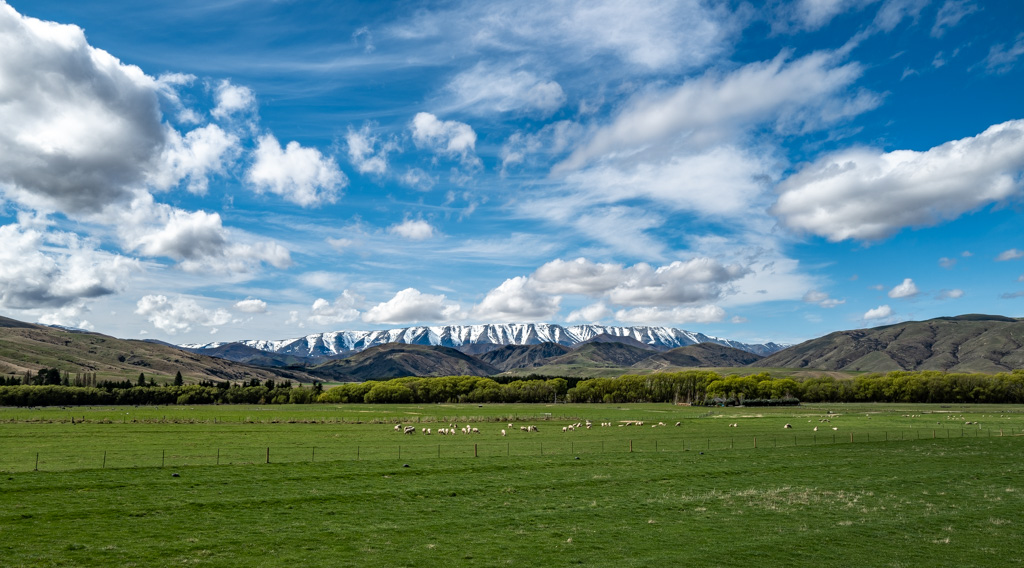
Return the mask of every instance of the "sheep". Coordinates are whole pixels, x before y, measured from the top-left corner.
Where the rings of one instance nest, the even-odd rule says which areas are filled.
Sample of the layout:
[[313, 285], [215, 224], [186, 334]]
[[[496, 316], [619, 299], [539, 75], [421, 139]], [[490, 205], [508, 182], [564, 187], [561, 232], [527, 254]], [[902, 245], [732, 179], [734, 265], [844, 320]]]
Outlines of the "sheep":
[[678, 422], [675, 423], [675, 427], [676, 425], [677, 427], [681, 425], [681, 422], [676, 421]]
[[401, 424], [397, 424], [394, 426], [394, 430], [397, 431], [399, 431], [402, 427], [402, 425]]
[[471, 429], [471, 433], [479, 433], [479, 432], [478, 428], [474, 428], [476, 427], [472, 428]]
[[784, 429], [791, 429], [792, 427], [792, 425], [788, 423], [784, 425]]
[[539, 432], [538, 427], [534, 425], [530, 425], [528, 428], [528, 431], [537, 432]]
[[832, 427], [833, 430], [836, 431], [838, 430], [838, 427]]
[[416, 430], [417, 429], [413, 426], [409, 426], [404, 428], [404, 434], [415, 434]]
[[501, 434], [503, 437], [506, 436], [506, 431], [507, 430], [503, 429], [501, 430]]
[[562, 429], [563, 433], [567, 432], [568, 428], [566, 427], [562, 427]]
[[513, 424], [512, 423], [508, 423], [508, 427], [509, 429], [513, 428]]
[[522, 431], [529, 431], [527, 427], [525, 426], [521, 426], [520, 429]]
[[427, 428], [425, 431], [425, 435], [431, 435], [431, 428]]
[[428, 428], [424, 427], [422, 429], [421, 427], [421, 432], [424, 433], [426, 433], [427, 429]]
[[816, 431], [818, 430], [818, 428], [816, 425], [813, 429], [813, 431], [817, 432]]

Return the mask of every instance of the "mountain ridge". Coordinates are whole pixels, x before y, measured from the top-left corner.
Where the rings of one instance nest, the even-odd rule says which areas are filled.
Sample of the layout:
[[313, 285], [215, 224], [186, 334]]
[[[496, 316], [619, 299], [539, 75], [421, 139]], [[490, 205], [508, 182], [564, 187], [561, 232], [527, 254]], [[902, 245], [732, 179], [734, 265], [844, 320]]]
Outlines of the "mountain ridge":
[[565, 327], [555, 324], [534, 323], [530, 324], [497, 324], [434, 326], [419, 326], [372, 331], [337, 331], [311, 334], [303, 337], [278, 340], [244, 340], [236, 342], [218, 342], [202, 344], [185, 344], [180, 347], [196, 352], [219, 348], [229, 343], [237, 343], [262, 351], [313, 358], [333, 357], [362, 351], [371, 347], [392, 343], [449, 347], [465, 352], [477, 352], [493, 345], [495, 349], [508, 345], [535, 345], [543, 343], [554, 343], [571, 348], [600, 336], [608, 336], [599, 340], [622, 338], [625, 343], [636, 342], [660, 351], [703, 343], [714, 343], [764, 356], [780, 351], [787, 346], [772, 342], [761, 344], [750, 344], [669, 327], [639, 326], [607, 326], [588, 324]]

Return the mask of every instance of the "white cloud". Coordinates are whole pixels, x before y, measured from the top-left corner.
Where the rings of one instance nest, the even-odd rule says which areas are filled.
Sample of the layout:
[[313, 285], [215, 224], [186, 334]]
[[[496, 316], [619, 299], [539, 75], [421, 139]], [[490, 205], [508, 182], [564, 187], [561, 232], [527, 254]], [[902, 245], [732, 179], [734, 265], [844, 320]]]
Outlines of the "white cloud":
[[55, 311], [47, 313], [39, 317], [36, 321], [41, 324], [46, 325], [53, 325], [72, 328], [90, 330], [94, 330], [95, 326], [91, 322], [84, 318], [86, 313], [90, 311], [85, 307], [83, 302], [78, 302], [66, 305], [59, 308]]
[[454, 54], [474, 56], [483, 49], [524, 54], [557, 52], [564, 65], [569, 68], [584, 62], [603, 61], [612, 69], [624, 68], [642, 73], [662, 69], [686, 69], [701, 65], [725, 50], [736, 29], [733, 16], [726, 9], [696, 0], [636, 0], [626, 3], [613, 0], [582, 2], [571, 0], [523, 0], [516, 3], [464, 1], [444, 11], [420, 11], [409, 21], [388, 31], [393, 35], [406, 40], [436, 39], [442, 41], [445, 58]]
[[0, 225], [0, 307], [19, 310], [70, 307], [80, 314], [82, 301], [120, 293], [127, 287], [130, 275], [140, 269], [138, 261], [96, 249], [94, 243], [81, 239], [73, 233], [49, 232], [22, 227], [18, 224]]
[[332, 303], [322, 298], [318, 298], [312, 305], [308, 320], [318, 325], [327, 325], [341, 323], [355, 320], [361, 315], [357, 307], [362, 304], [364, 298], [346, 290]]
[[639, 96], [608, 125], [594, 132], [586, 145], [577, 149], [563, 162], [556, 167], [556, 172], [576, 169], [599, 157], [628, 156], [643, 148], [657, 148], [670, 141], [685, 139], [692, 148], [702, 148], [731, 138], [742, 128], [758, 124], [772, 124], [779, 130], [799, 130], [809, 125], [830, 122], [863, 112], [879, 104], [875, 97], [866, 95], [850, 100], [836, 98], [862, 75], [861, 65], [853, 63], [837, 66], [834, 54], [817, 52], [789, 62], [787, 51], [772, 60], [752, 63], [725, 75], [711, 71], [700, 77], [686, 81], [674, 89]]
[[538, 160], [547, 160], [564, 152], [574, 143], [584, 135], [584, 129], [579, 123], [568, 120], [562, 120], [547, 124], [535, 133], [514, 132], [500, 149], [500, 157], [502, 161], [502, 172], [504, 175], [511, 166], [522, 164], [530, 164]]
[[942, 6], [937, 12], [935, 22], [931, 30], [931, 36], [937, 38], [942, 37], [946, 30], [957, 26], [962, 19], [978, 10], [977, 6], [971, 3], [967, 0], [946, 0]]
[[889, 298], [904, 298], [916, 296], [919, 292], [918, 288], [912, 279], [906, 278], [902, 283], [894, 287], [888, 293]]
[[930, 226], [1020, 193], [1021, 184], [1019, 173], [1024, 164], [1024, 120], [1015, 120], [992, 126], [979, 135], [945, 143], [924, 152], [905, 150], [886, 152], [864, 148], [846, 150], [822, 157], [779, 184], [781, 195], [771, 210], [787, 226], [823, 236], [834, 242], [846, 239], [873, 240], [887, 237], [904, 227]]
[[1024, 251], [1019, 250], [1015, 248], [1012, 248], [1007, 250], [1000, 253], [995, 259], [998, 262], [1002, 262], [1006, 261], [1019, 259], [1024, 257]]
[[993, 45], [990, 49], [990, 51], [984, 62], [989, 73], [1006, 73], [1013, 69], [1017, 61], [1024, 53], [1024, 32], [1018, 35], [1014, 44], [1007, 48], [1004, 44]]
[[210, 114], [214, 117], [220, 119], [225, 119], [230, 117], [235, 114], [249, 111], [255, 109], [256, 105], [256, 99], [254, 93], [248, 88], [243, 86], [233, 85], [230, 81], [225, 79], [219, 82], [215, 90], [215, 99], [216, 105]]
[[566, 318], [566, 322], [581, 322], [596, 323], [614, 316], [614, 312], [602, 302], [598, 302], [573, 311]]
[[236, 158], [240, 150], [238, 137], [225, 131], [214, 123], [191, 131], [184, 136], [172, 128], [167, 128], [167, 143], [160, 157], [158, 168], [149, 176], [149, 182], [155, 189], [168, 190], [188, 178], [187, 188], [191, 193], [205, 194], [208, 188], [208, 176], [214, 173], [223, 174], [228, 163]]
[[338, 197], [338, 192], [347, 185], [347, 178], [339, 169], [333, 157], [324, 156], [316, 148], [303, 148], [297, 141], [290, 141], [283, 150], [276, 138], [271, 133], [259, 137], [257, 147], [253, 153], [253, 163], [246, 175], [247, 181], [253, 185], [257, 193], [270, 192], [303, 207], [312, 207], [335, 202]]
[[738, 324], [747, 323], [749, 320], [746, 318], [741, 316], [735, 315], [730, 320], [730, 322], [734, 324]]
[[833, 308], [845, 304], [845, 299], [841, 300], [832, 298], [829, 297], [829, 294], [815, 290], [810, 290], [803, 296], [802, 301], [809, 303], [813, 303], [825, 308]]
[[402, 324], [422, 322], [445, 322], [460, 318], [462, 313], [458, 305], [446, 301], [446, 297], [442, 295], [436, 295], [424, 294], [413, 288], [408, 288], [398, 292], [390, 301], [380, 303], [366, 311], [362, 316], [362, 321], [377, 324]]
[[867, 320], [874, 320], [888, 318], [893, 315], [893, 311], [889, 305], [881, 305], [876, 308], [870, 309], [863, 315], [862, 319]]
[[960, 289], [951, 289], [949, 290], [942, 290], [939, 294], [937, 298], [941, 300], [946, 299], [956, 299], [960, 298], [964, 296], [964, 291]]
[[264, 262], [283, 269], [291, 264], [290, 252], [278, 243], [244, 235], [237, 235], [223, 227], [220, 214], [201, 211], [191, 212], [155, 202], [149, 193], [139, 192], [128, 208], [112, 207], [100, 216], [108, 222], [113, 219], [121, 241], [126, 248], [151, 257], [167, 257], [179, 262], [179, 268], [191, 272], [232, 273], [253, 272]]
[[943, 257], [938, 260], [940, 267], [947, 269], [952, 269], [957, 264], [958, 260], [954, 258]]
[[371, 124], [366, 123], [359, 130], [355, 130], [350, 126], [345, 137], [350, 162], [355, 166], [358, 172], [363, 174], [384, 175], [388, 170], [388, 154], [399, 149], [397, 141], [393, 139], [383, 140], [373, 132]]
[[473, 316], [478, 319], [489, 321], [525, 322], [551, 319], [558, 311], [561, 298], [557, 296], [551, 296], [539, 290], [528, 278], [520, 276], [506, 280], [498, 287], [490, 291], [486, 296], [473, 310]]
[[434, 153], [460, 159], [464, 165], [475, 167], [479, 166], [479, 160], [475, 153], [475, 148], [477, 136], [474, 130], [467, 124], [456, 121], [440, 121], [433, 113], [421, 112], [415, 115], [411, 125], [413, 140], [417, 147], [430, 149]]
[[420, 168], [410, 168], [398, 179], [405, 186], [422, 191], [430, 191], [438, 181]]
[[712, 323], [722, 321], [727, 313], [720, 307], [712, 305], [695, 307], [677, 307], [669, 308], [647, 307], [618, 310], [615, 314], [616, 319], [623, 323], [638, 325], [651, 325], [655, 324], [674, 325], [680, 325], [692, 323]]
[[[848, 12], [862, 9], [868, 5], [876, 2], [879, 0], [798, 0], [790, 4], [782, 4], [783, 17], [793, 23], [793, 28], [811, 31], [819, 29], [830, 23], [836, 16]], [[785, 27], [782, 22], [776, 22], [775, 29]]]
[[518, 111], [546, 116], [560, 108], [565, 100], [565, 95], [560, 85], [556, 81], [540, 79], [534, 73], [507, 65], [501, 66], [489, 65], [482, 62], [453, 78], [446, 88], [454, 97], [453, 106], [458, 109], [464, 109], [475, 114], [487, 115], [497, 113]]
[[250, 298], [235, 303], [233, 307], [236, 310], [243, 313], [258, 314], [267, 313], [267, 303], [260, 299]]
[[419, 241], [429, 239], [433, 237], [436, 231], [434, 227], [424, 220], [417, 220], [407, 219], [401, 223], [389, 227], [389, 232], [407, 239]]
[[157, 328], [169, 334], [187, 333], [195, 326], [215, 328], [231, 321], [231, 316], [229, 312], [221, 308], [211, 310], [203, 308], [193, 299], [181, 296], [170, 298], [164, 295], [146, 295], [137, 302], [135, 313], [144, 317]]
[[916, 20], [921, 10], [928, 4], [930, 0], [885, 0], [878, 12], [873, 22], [873, 26], [885, 32], [890, 32], [905, 19]]
[[0, 126], [0, 188], [10, 199], [31, 207], [68, 212], [94, 212], [129, 195], [129, 189], [144, 181], [165, 142], [166, 131], [160, 120], [157, 83], [135, 66], [123, 64], [107, 52], [90, 47], [81, 28], [21, 16], [8, 4], [0, 2]]
[[629, 267], [611, 263], [595, 263], [584, 258], [571, 261], [554, 260], [538, 268], [530, 278], [537, 283], [538, 289], [555, 294], [579, 294], [594, 297], [605, 297], [614, 304], [625, 306], [654, 306], [670, 304], [705, 302], [718, 300], [729, 292], [728, 284], [746, 275], [750, 271], [738, 265], [724, 265], [713, 259], [707, 257], [675, 262], [655, 268], [643, 262]]

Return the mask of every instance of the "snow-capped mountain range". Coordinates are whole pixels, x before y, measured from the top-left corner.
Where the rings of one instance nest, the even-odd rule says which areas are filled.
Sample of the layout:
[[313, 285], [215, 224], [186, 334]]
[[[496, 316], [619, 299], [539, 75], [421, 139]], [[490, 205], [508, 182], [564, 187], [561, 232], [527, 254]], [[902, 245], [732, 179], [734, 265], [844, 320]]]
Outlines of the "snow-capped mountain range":
[[[550, 342], [572, 347], [601, 335], [629, 338], [657, 349], [668, 349], [701, 343], [716, 343], [766, 357], [788, 346], [770, 342], [765, 344], [748, 344], [669, 327], [581, 325], [564, 327], [556, 324], [537, 323], [533, 324], [507, 324], [423, 326], [371, 331], [338, 331], [313, 334], [298, 338], [278, 340], [246, 340], [235, 342], [262, 351], [316, 358], [344, 356], [376, 346], [391, 343], [443, 346], [465, 351], [481, 352], [507, 345], [530, 345]], [[223, 342], [201, 344], [187, 344], [180, 347], [193, 350], [214, 349], [228, 344]]]

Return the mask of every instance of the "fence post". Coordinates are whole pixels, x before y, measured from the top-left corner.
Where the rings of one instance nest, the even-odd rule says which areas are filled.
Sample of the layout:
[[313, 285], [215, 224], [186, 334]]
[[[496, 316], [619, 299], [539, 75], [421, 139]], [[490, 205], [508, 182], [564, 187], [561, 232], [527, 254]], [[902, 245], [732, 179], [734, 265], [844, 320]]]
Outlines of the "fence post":
[[753, 437], [754, 449], [757, 449], [757, 443], [756, 436]]
[[312, 450], [312, 455], [311, 462], [315, 462], [315, 447], [313, 447]]
[[629, 442], [629, 452], [631, 453], [633, 452], [633, 448], [632, 439], [630, 439]]
[[360, 458], [359, 456], [360, 448], [361, 447], [357, 446], [357, 460], [358, 462]]
[[852, 444], [854, 440], [853, 439], [853, 434], [851, 431], [850, 436], [850, 443]]
[[35, 467], [34, 471], [38, 471], [39, 453], [37, 452], [36, 454]]
[[104, 451], [103, 454], [103, 461], [102, 468], [106, 469], [105, 468], [106, 454], [108, 452]]
[[166, 450], [162, 450], [161, 468], [163, 468], [165, 465], [165, 458]]
[[266, 452], [266, 463], [269, 464], [270, 462], [270, 449], [271, 448], [267, 447]]

